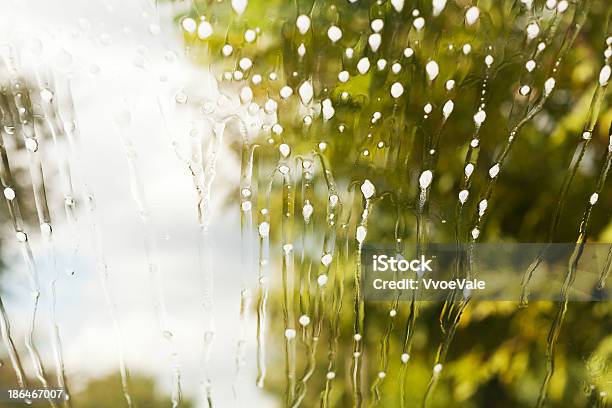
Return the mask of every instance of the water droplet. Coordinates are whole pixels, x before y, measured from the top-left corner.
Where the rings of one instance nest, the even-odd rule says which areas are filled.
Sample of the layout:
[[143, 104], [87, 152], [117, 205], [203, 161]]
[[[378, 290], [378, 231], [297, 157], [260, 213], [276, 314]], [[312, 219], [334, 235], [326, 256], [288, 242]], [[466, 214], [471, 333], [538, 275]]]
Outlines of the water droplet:
[[464, 172], [467, 178], [469, 178], [472, 174], [474, 170], [474, 164], [470, 163], [468, 163], [465, 167]]
[[317, 282], [319, 286], [324, 286], [326, 285], [328, 281], [328, 277], [325, 275], [319, 275], [317, 279]]
[[532, 72], [535, 68], [536, 66], [536, 62], [533, 60], [529, 60], [525, 65], [525, 67], [528, 72]]
[[341, 71], [338, 75], [338, 80], [343, 83], [346, 83], [349, 79], [350, 76], [348, 72], [346, 71]]
[[475, 24], [477, 20], [478, 20], [480, 15], [480, 11], [478, 7], [474, 6], [472, 6], [466, 11], [465, 18], [467, 25], [471, 25]]
[[15, 192], [12, 188], [8, 187], [7, 186], [4, 190], [4, 195], [6, 199], [10, 201], [14, 199], [16, 196]]
[[500, 167], [499, 163], [494, 164], [489, 170], [489, 175], [492, 179], [496, 177], [499, 173], [500, 169]]
[[211, 24], [210, 23], [206, 21], [201, 21], [198, 27], [197, 33], [199, 38], [203, 40], [206, 39], [211, 36], [213, 32], [213, 28]]
[[36, 139], [29, 137], [25, 139], [25, 145], [26, 149], [30, 152], [36, 152], [38, 149], [38, 143]]
[[263, 239], [263, 237], [267, 237], [269, 234], [270, 226], [268, 222], [264, 221], [265, 222], [260, 223], [258, 229], [259, 234]]
[[391, 3], [396, 12], [401, 12], [404, 6], [404, 0], [391, 0]]
[[49, 89], [45, 88], [43, 88], [40, 92], [40, 96], [43, 101], [47, 103], [51, 102], [53, 98], [53, 94]]
[[290, 340], [294, 338], [295, 338], [296, 334], [296, 330], [291, 328], [289, 328], [285, 330], [285, 337]]
[[400, 97], [403, 94], [404, 90], [403, 86], [398, 82], [396, 82], [391, 85], [391, 89], [390, 92], [392, 97], [396, 99]]
[[301, 100], [304, 105], [306, 105], [312, 100], [313, 96], [313, 89], [312, 85], [309, 81], [305, 81], [300, 86], [298, 90], [298, 94], [300, 95]]
[[454, 103], [452, 100], [449, 100], [444, 104], [443, 109], [443, 115], [445, 119], [448, 119], [454, 109]]
[[[283, 130], [283, 127], [279, 124], [277, 123], [272, 126], [272, 132], [278, 135], [282, 134]], [[288, 166], [283, 166], [283, 170], [286, 167]]]
[[569, 5], [568, 1], [564, 0], [563, 0], [559, 2], [557, 6], [557, 10], [559, 13], [563, 13], [564, 12], [568, 9]]
[[26, 233], [22, 232], [24, 231], [19, 231], [17, 232], [16, 233], [16, 239], [20, 242], [26, 242], [28, 238]]
[[252, 29], [247, 29], [244, 34], [244, 38], [246, 42], [251, 43], [255, 41], [257, 36], [257, 35], [256, 31]]
[[288, 99], [293, 93], [293, 89], [288, 86], [284, 86], [280, 89], [279, 93], [282, 99]]
[[610, 65], [605, 65], [601, 70], [599, 76], [599, 83], [602, 87], [607, 85], [611, 75], [612, 71]]
[[356, 239], [359, 244], [363, 243], [365, 239], [367, 234], [367, 229], [363, 226], [361, 225], [357, 227], [356, 234]]
[[48, 223], [44, 223], [40, 224], [41, 233], [45, 236], [50, 236], [52, 232], [52, 226]]
[[251, 68], [253, 64], [251, 59], [246, 57], [244, 57], [239, 61], [239, 65], [242, 70], [245, 71]]
[[302, 15], [298, 16], [296, 20], [296, 24], [299, 32], [303, 35], [309, 30], [311, 24], [311, 20], [308, 16], [302, 14]]
[[409, 360], [410, 359], [410, 355], [408, 353], [404, 353], [401, 355], [401, 359], [402, 363], [406, 364]]
[[462, 52], [466, 55], [470, 54], [471, 50], [472, 50], [472, 46], [470, 44], [466, 43], [467, 44], [464, 44], [462, 48]]
[[368, 72], [368, 71], [370, 67], [370, 62], [368, 58], [367, 57], [363, 57], [365, 58], [361, 58], [358, 62], [357, 67], [358, 72], [363, 75]]
[[465, 203], [469, 195], [469, 191], [467, 190], [461, 190], [458, 195], [460, 203], [463, 204]]
[[440, 14], [444, 9], [446, 5], [447, 1], [448, 0], [432, 0], [433, 11], [433, 15], [436, 16], [440, 15]]
[[297, 51], [299, 56], [302, 57], [306, 54], [306, 48], [303, 42], [298, 46]]
[[335, 113], [335, 109], [333, 107], [331, 99], [327, 98], [326, 99], [322, 101], [322, 113], [324, 120], [328, 120], [332, 118], [333, 117]]
[[595, 205], [598, 200], [599, 196], [598, 193], [593, 193], [590, 197], [589, 201], [591, 205]]
[[339, 201], [339, 197], [335, 194], [333, 194], [329, 196], [329, 202], [331, 207], [335, 207]]
[[342, 38], [342, 32], [340, 28], [334, 25], [330, 26], [327, 32], [328, 38], [334, 43], [338, 41]]
[[380, 46], [382, 41], [382, 36], [378, 33], [372, 33], [368, 38], [368, 43], [372, 51], [373, 52], [377, 52], [377, 51]]
[[479, 215], [481, 218], [484, 214], [488, 206], [488, 201], [485, 199], [484, 199], [480, 201], [479, 206]]
[[479, 110], [473, 117], [475, 125], [478, 127], [482, 125], [486, 119], [486, 112], [483, 110]]
[[279, 145], [279, 151], [284, 158], [285, 156], [285, 158], [289, 156], [291, 152], [291, 150], [288, 144], [284, 143], [283, 143]]
[[[175, 101], [179, 104], [183, 104], [187, 103], [188, 99], [188, 98], [187, 94], [183, 91], [181, 90], [175, 94]], [[121, 122], [127, 124], [129, 123], [129, 119], [127, 122]]]
[[362, 193], [366, 199], [370, 199], [375, 193], [375, 187], [367, 178], [363, 183], [360, 188], [361, 188]]
[[404, 49], [403, 55], [407, 58], [409, 58], [413, 56], [414, 54], [414, 50], [412, 48], [408, 47]]
[[519, 91], [520, 95], [524, 96], [528, 95], [531, 91], [531, 90], [530, 86], [526, 85], [524, 85], [520, 87]]
[[371, 21], [370, 26], [373, 31], [377, 33], [381, 31], [383, 29], [384, 25], [384, 21], [381, 19], [375, 19]]
[[248, 0], [231, 0], [231, 4], [232, 8], [237, 14], [241, 15], [245, 10], [248, 4]]
[[431, 183], [433, 178], [433, 174], [431, 170], [426, 170], [421, 173], [421, 174], [419, 178], [419, 182], [420, 188], [424, 190], [428, 188]]
[[321, 263], [325, 266], [329, 266], [331, 263], [333, 258], [331, 254], [324, 254], [321, 259]]
[[298, 320], [301, 326], [302, 325], [304, 327], [308, 326], [310, 322], [310, 318], [306, 315], [301, 315]]
[[304, 205], [302, 210], [302, 214], [305, 221], [309, 221], [311, 216], [312, 216], [314, 210], [312, 205], [309, 203], [308, 203]]
[[527, 33], [527, 35], [530, 40], [535, 38], [539, 35], [540, 31], [540, 29], [539, 25], [535, 22], [533, 22], [528, 25], [526, 29]]
[[552, 78], [547, 79], [545, 83], [544, 90], [545, 88], [545, 94], [546, 96], [550, 95], [554, 88], [556, 83], [555, 79], [551, 77]]
[[480, 230], [478, 228], [474, 228], [473, 230], [472, 228], [471, 234], [473, 238], [473, 239], [477, 239], [478, 238], [480, 234]]
[[327, 371], [326, 377], [329, 381], [330, 380], [334, 379], [336, 375], [335, 372], [331, 371], [329, 371], [328, 373]]
[[433, 371], [436, 375], [437, 374], [441, 372], [443, 367], [442, 364], [439, 363], [435, 365], [434, 364]]
[[422, 17], [417, 17], [413, 22], [413, 26], [415, 27], [417, 31], [421, 31], [424, 27], [425, 23], [425, 19]]
[[425, 68], [430, 81], [432, 81], [438, 76], [439, 72], [439, 67], [436, 61], [431, 60], [427, 63]]
[[251, 102], [253, 98], [253, 92], [251, 88], [247, 86], [246, 86], [242, 88], [241, 88], [239, 96], [240, 97], [240, 101], [244, 104]]
[[276, 112], [278, 108], [278, 103], [273, 99], [268, 99], [264, 104], [264, 109], [265, 113], [270, 114], [272, 114]]

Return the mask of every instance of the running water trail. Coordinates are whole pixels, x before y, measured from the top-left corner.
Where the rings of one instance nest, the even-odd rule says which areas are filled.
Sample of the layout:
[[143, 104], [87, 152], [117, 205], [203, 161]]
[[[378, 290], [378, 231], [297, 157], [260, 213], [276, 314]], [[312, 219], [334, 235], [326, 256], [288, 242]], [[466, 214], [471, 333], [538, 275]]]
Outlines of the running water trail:
[[[340, 215], [338, 240], [339, 246], [334, 269], [334, 291], [332, 303], [332, 317], [330, 320], [330, 329], [328, 359], [325, 387], [321, 396], [321, 408], [328, 408], [330, 404], [330, 397], [333, 381], [336, 377], [338, 350], [338, 345], [340, 334], [341, 315], [344, 295], [345, 267], [349, 265], [349, 236], [348, 231], [352, 211], [351, 206], [343, 206], [340, 204]], [[350, 192], [349, 203], [353, 202], [353, 193]], [[335, 199], [330, 196], [330, 200]]]
[[214, 288], [213, 253], [209, 233], [209, 229], [212, 219], [210, 204], [213, 184], [216, 174], [217, 161], [223, 141], [225, 122], [213, 122], [211, 136], [206, 153], [206, 166], [201, 176], [194, 172], [194, 179], [198, 196], [198, 218], [200, 233], [199, 249], [201, 266], [204, 279], [203, 301], [204, 313], [203, 363], [204, 380], [202, 396], [209, 408], [213, 407], [212, 386], [212, 379], [210, 369], [210, 362], [215, 332], [213, 288]]
[[568, 269], [564, 279], [560, 293], [561, 300], [558, 305], [555, 317], [552, 323], [548, 334], [546, 352], [546, 374], [541, 386], [536, 406], [538, 408], [544, 407], [547, 399], [550, 381], [555, 371], [555, 353], [558, 340], [564, 321], [568, 306], [570, 293], [574, 281], [576, 277], [580, 260], [587, 242], [589, 230], [589, 222], [594, 208], [598, 201], [599, 196], [602, 192], [612, 163], [612, 123], [609, 129], [609, 144], [603, 159], [598, 178], [597, 178], [595, 190], [589, 198], [581, 220], [574, 249], [570, 257], [568, 264]]
[[[34, 127], [32, 106], [28, 89], [22, 81], [15, 77], [10, 82], [10, 90], [17, 116], [18, 125], [14, 127], [17, 133], [21, 133], [28, 155], [29, 162], [28, 166], [33, 188], [36, 210], [43, 238], [48, 252], [51, 252], [52, 243], [51, 238], [52, 229], [50, 219], [45, 190], [43, 171], [39, 154], [39, 144]], [[16, 239], [21, 243], [23, 256], [26, 263], [29, 275], [32, 302], [28, 333], [25, 340], [27, 348], [33, 363], [37, 378], [45, 390], [49, 388], [41, 358], [34, 341], [34, 335], [40, 295], [40, 288], [38, 271], [29, 241], [29, 237], [21, 228], [16, 231]], [[57, 406], [52, 399], [47, 399], [52, 407]], [[15, 226], [21, 224], [22, 220], [14, 221]]]
[[[41, 76], [37, 73], [37, 79], [44, 118], [52, 136], [58, 169], [63, 186], [64, 207], [68, 224], [71, 234], [73, 249], [68, 269], [70, 275], [74, 274], [75, 269], [74, 264], [78, 252], [76, 200], [74, 198], [72, 183], [72, 178], [65, 146], [63, 145], [65, 136], [62, 126], [59, 122], [59, 111], [57, 106], [55, 89], [52, 84], [43, 80]], [[70, 394], [66, 382], [62, 345], [56, 310], [57, 298], [56, 288], [60, 279], [60, 275], [56, 259], [53, 236], [54, 232], [50, 223], [50, 217], [47, 210], [46, 216], [49, 220], [48, 224], [44, 218], [39, 217], [47, 261], [47, 266], [53, 275], [50, 285], [51, 298], [50, 309], [51, 322], [50, 320], [52, 344], [56, 368], [56, 377], [58, 385], [65, 393], [64, 406], [71, 406]]]
[[[556, 201], [557, 203], [552, 216], [547, 238], [547, 245], [541, 250], [525, 272], [522, 277], [521, 284], [521, 294], [520, 301], [522, 307], [528, 305], [529, 289], [529, 284], [536, 270], [544, 259], [545, 253], [554, 239], [558, 227], [560, 223], [569, 191], [575, 176], [584, 157], [592, 137], [593, 131], [597, 122], [606, 93], [609, 82], [610, 59], [610, 55], [606, 55], [603, 67], [597, 80], [596, 87], [590, 103], [587, 118], [582, 131], [580, 142], [576, 147], [570, 164], [565, 173], [559, 193]], [[612, 50], [612, 39], [607, 45], [607, 50]], [[612, 11], [608, 13], [607, 21], [609, 22]]]
[[306, 395], [308, 382], [314, 373], [316, 366], [316, 353], [319, 339], [321, 335], [325, 310], [325, 291], [329, 278], [330, 269], [336, 254], [337, 225], [339, 212], [342, 208], [333, 174], [325, 156], [321, 153], [317, 153], [321, 166], [327, 189], [327, 201], [326, 224], [316, 283], [316, 291], [312, 311], [312, 316], [304, 315], [300, 316], [299, 322], [306, 333], [305, 340], [307, 362], [297, 388], [296, 397], [290, 406], [299, 407]]
[[292, 242], [293, 234], [294, 194], [294, 185], [291, 174], [291, 170], [285, 158], [281, 158], [277, 170], [280, 174], [282, 178], [282, 199], [281, 230], [281, 265], [283, 301], [283, 317], [285, 329], [284, 335], [285, 349], [285, 369], [286, 379], [285, 402], [288, 407], [296, 396], [296, 336], [297, 332], [296, 330], [293, 301], [294, 299], [294, 250]]
[[[388, 313], [388, 317], [385, 331], [380, 343], [380, 361], [378, 367], [378, 374], [371, 387], [371, 406], [376, 407], [382, 398], [382, 394], [380, 387], [386, 377], [388, 368], [391, 335], [395, 327], [396, 316], [397, 316], [401, 292], [398, 290], [395, 298]], [[394, 232], [395, 254], [398, 259], [402, 259], [404, 251], [403, 241], [404, 237], [402, 212], [397, 202], [397, 197], [394, 197], [393, 204], [396, 209], [396, 220]], [[397, 272], [394, 271], [393, 279], [397, 279]]]
[[251, 291], [246, 280], [251, 276], [252, 271], [254, 243], [253, 236], [253, 203], [254, 197], [252, 185], [254, 158], [256, 145], [250, 145], [245, 126], [241, 123], [241, 131], [243, 139], [241, 166], [241, 177], [239, 191], [239, 195], [241, 226], [241, 255], [240, 288], [239, 325], [238, 341], [236, 346], [235, 363], [235, 375], [234, 392], [238, 406], [242, 406], [241, 393], [242, 371], [246, 363], [247, 330], [248, 318], [252, 297]]
[[597, 288], [601, 290], [605, 288], [606, 284], [612, 270], [612, 245], [608, 253], [600, 274], [598, 281]]
[[362, 265], [361, 260], [362, 250], [367, 234], [367, 228], [369, 216], [372, 209], [372, 198], [376, 193], [375, 187], [370, 180], [366, 179], [360, 186], [363, 198], [363, 208], [359, 222], [356, 228], [355, 237], [355, 243], [356, 249], [355, 253], [354, 278], [354, 300], [353, 298], [354, 310], [353, 338], [351, 370], [351, 382], [353, 393], [354, 407], [360, 408], [363, 402], [362, 381], [362, 372], [364, 332], [365, 308], [363, 296], [361, 288], [362, 283]]
[[125, 361], [123, 346], [123, 335], [117, 317], [118, 312], [116, 303], [110, 289], [110, 270], [106, 262], [104, 249], [102, 243], [98, 225], [95, 195], [86, 178], [85, 166], [82, 161], [83, 157], [81, 143], [80, 127], [75, 113], [71, 90], [71, 84], [69, 80], [65, 80], [59, 106], [59, 114], [63, 121], [69, 151], [68, 158], [70, 165], [74, 170], [73, 176], [75, 181], [75, 185], [80, 186], [82, 193], [82, 198], [88, 217], [91, 243], [94, 250], [96, 265], [96, 269], [102, 293], [113, 330], [113, 339], [117, 353], [118, 365], [121, 382], [122, 393], [128, 407], [134, 406], [129, 385], [129, 371]]
[[258, 218], [259, 251], [258, 260], [258, 282], [257, 321], [257, 373], [256, 384], [258, 388], [263, 388], [267, 372], [266, 348], [267, 334], [267, 306], [269, 287], [270, 242], [270, 200], [274, 177], [274, 172], [269, 178], [265, 184], [260, 181], [259, 191], [264, 191], [264, 206], [259, 211]]
[[134, 402], [131, 393], [129, 383], [129, 371], [125, 361], [125, 356], [123, 346], [123, 336], [117, 316], [118, 312], [115, 300], [110, 291], [110, 268], [106, 262], [104, 250], [102, 246], [100, 234], [98, 227], [96, 204], [96, 200], [93, 192], [85, 184], [85, 206], [89, 215], [92, 244], [95, 251], [96, 261], [96, 267], [107, 309], [112, 324], [115, 344], [117, 351], [122, 390], [128, 408], [134, 407]]
[[[314, 162], [309, 158], [305, 158], [301, 160], [301, 190], [300, 194], [302, 202], [302, 215], [303, 223], [301, 241], [299, 288], [299, 304], [300, 318], [304, 317], [310, 319], [311, 309], [311, 284], [312, 262], [310, 254], [314, 251], [314, 209], [313, 205], [314, 201], [314, 189], [313, 185], [314, 173]], [[302, 331], [305, 331], [305, 326], [303, 325]]]
[[[573, 45], [586, 20], [590, 4], [590, 0], [583, 0], [580, 4], [576, 5], [575, 11], [572, 21], [567, 30], [562, 44], [558, 52], [553, 65], [552, 71], [543, 85], [544, 90], [537, 100], [527, 106], [522, 115], [517, 119], [516, 124], [512, 127], [507, 140], [501, 151], [497, 155], [492, 166], [490, 167], [488, 181], [485, 185], [485, 192], [480, 197], [478, 210], [474, 217], [470, 232], [468, 252], [467, 270], [468, 274], [470, 270], [470, 263], [469, 248], [481, 237], [481, 233], [486, 217], [486, 211], [494, 193], [496, 184], [502, 169], [522, 128], [534, 118], [542, 109], [552, 93], [555, 87], [556, 77], [558, 73], [559, 66]], [[479, 206], [484, 203], [483, 207]]]
[[[11, 218], [15, 234], [23, 233], [23, 224], [15, 190], [15, 185], [11, 173], [7, 154], [4, 141], [5, 134], [10, 136], [14, 133], [15, 129], [11, 121], [7, 122], [9, 113], [7, 96], [3, 93], [0, 93], [0, 118], [2, 126], [0, 130], [0, 179], [3, 189], [3, 195], [6, 201]], [[20, 359], [12, 338], [9, 319], [4, 306], [0, 297], [0, 327], [2, 338], [7, 350], [11, 364], [17, 378], [18, 385], [22, 391], [27, 390], [28, 385]], [[26, 403], [31, 403], [31, 401], [26, 400]]]
[[67, 270], [67, 275], [73, 275], [75, 272], [75, 265], [79, 252], [78, 221], [78, 209], [73, 188], [73, 177], [70, 165], [68, 152], [67, 133], [66, 127], [70, 127], [73, 124], [69, 121], [61, 123], [60, 119], [58, 97], [58, 87], [55, 86], [55, 82], [52, 75], [48, 73], [49, 79], [45, 78], [37, 69], [35, 73], [39, 94], [40, 104], [42, 108], [42, 114], [53, 141], [54, 151], [64, 202], [64, 208], [69, 231], [72, 248], [71, 256], [68, 261]]
[[[28, 388], [28, 383], [24, 373], [22, 363], [14, 344], [11, 333], [10, 325], [7, 313], [1, 298], [0, 299], [0, 334], [2, 337], [3, 342], [7, 350], [12, 367], [15, 373], [20, 390], [25, 392]], [[27, 398], [23, 401], [29, 405], [33, 402]]]
[[[488, 172], [489, 181], [485, 195], [478, 201], [476, 220], [472, 229], [467, 232], [468, 236], [467, 259], [463, 259], [463, 254], [457, 253], [456, 270], [462, 265], [466, 277], [470, 279], [473, 244], [480, 236], [485, 217], [497, 178], [514, 140], [520, 129], [536, 115], [542, 108], [555, 87], [555, 76], [562, 60], [576, 38], [587, 15], [587, 10], [581, 10], [578, 5], [572, 22], [565, 35], [564, 41], [556, 57], [552, 72], [545, 82], [543, 92], [538, 101], [522, 110], [522, 115], [512, 129], [506, 146]], [[435, 390], [447, 354], [464, 311], [470, 301], [470, 293], [465, 293], [458, 301], [454, 290], [446, 300], [440, 315], [440, 321], [443, 333], [443, 338], [438, 347], [434, 368], [423, 401], [423, 406], [427, 406]], [[531, 58], [525, 64], [525, 69], [529, 75], [535, 68], [543, 50], [550, 44], [558, 28], [562, 12], [558, 12], [555, 16], [549, 28], [547, 39], [539, 43]], [[459, 200], [455, 232], [457, 245], [460, 235], [461, 211], [469, 193], [469, 183], [459, 192]], [[518, 94], [525, 98], [531, 91], [532, 86], [526, 85], [522, 74]], [[475, 163], [469, 163], [466, 157], [465, 175], [468, 180], [475, 167]], [[469, 149], [479, 147], [479, 142], [476, 138], [476, 144], [471, 143]], [[514, 111], [518, 96], [514, 99], [510, 120]], [[478, 122], [478, 113], [474, 117], [474, 122]], [[527, 38], [531, 37], [527, 26]], [[485, 61], [489, 67], [489, 62]]]
[[149, 208], [145, 186], [141, 174], [138, 152], [131, 134], [131, 112], [127, 108], [117, 114], [115, 118], [117, 129], [123, 145], [127, 161], [131, 195], [137, 206], [139, 219], [142, 225], [144, 234], [144, 241], [145, 259], [149, 276], [153, 287], [153, 296], [154, 310], [157, 320], [160, 334], [167, 345], [172, 364], [171, 373], [172, 389], [171, 394], [172, 408], [178, 407], [181, 403], [182, 396], [181, 385], [181, 375], [178, 352], [174, 343], [174, 334], [168, 323], [166, 303], [163, 287], [163, 275], [159, 265], [159, 258], [156, 239], [157, 235], [151, 219], [152, 215]]

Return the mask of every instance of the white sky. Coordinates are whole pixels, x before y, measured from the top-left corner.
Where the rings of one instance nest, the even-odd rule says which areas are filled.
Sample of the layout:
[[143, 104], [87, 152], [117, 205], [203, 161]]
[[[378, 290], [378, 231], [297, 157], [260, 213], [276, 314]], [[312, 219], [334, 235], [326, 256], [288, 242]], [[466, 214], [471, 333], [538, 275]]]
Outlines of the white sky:
[[[170, 359], [157, 328], [144, 253], [144, 237], [130, 189], [126, 156], [113, 120], [126, 104], [132, 108], [132, 133], [157, 234], [158, 256], [165, 279], [165, 290], [169, 319], [180, 355], [184, 394], [195, 399], [201, 377], [202, 335], [202, 278], [198, 260], [195, 192], [187, 169], [174, 154], [158, 110], [157, 97], [169, 102], [177, 91], [184, 87], [195, 101], [208, 93], [206, 73], [182, 60], [180, 38], [170, 23], [172, 10], [160, 10], [162, 32], [154, 36], [150, 30], [158, 21], [145, 1], [99, 0], [26, 1], [6, 0], [0, 8], [0, 47], [9, 41], [20, 50], [24, 66], [50, 67], [56, 75], [70, 77], [82, 139], [82, 160], [85, 170], [81, 175], [95, 191], [103, 246], [111, 274], [111, 291], [117, 302], [127, 364], [131, 371], [153, 375], [165, 394], [170, 392]], [[81, 248], [76, 274], [72, 277], [62, 274], [58, 289], [58, 317], [62, 336], [67, 374], [73, 388], [86, 379], [117, 372], [117, 358], [110, 321], [97, 275], [86, 214], [81, 214], [79, 233]], [[229, 186], [236, 186], [239, 174], [239, 162], [225, 150], [219, 159], [213, 206], [217, 214], [211, 226], [215, 252], [215, 306], [217, 334], [212, 357], [213, 391], [217, 407], [233, 406], [234, 361], [238, 330], [240, 252], [238, 208], [220, 210]], [[24, 262], [10, 247], [3, 258], [9, 268], [3, 276], [2, 293], [22, 358], [31, 379], [32, 369], [23, 341], [29, 310], [30, 297]], [[62, 270], [66, 267], [71, 249], [56, 173], [57, 168], [51, 144], [42, 146], [57, 242], [58, 261]], [[249, 406], [273, 406], [271, 397], [255, 388], [255, 321], [251, 315], [243, 395]], [[50, 376], [53, 370], [46, 303], [38, 321], [37, 342]], [[189, 120], [202, 120], [194, 109], [171, 113], [171, 126], [178, 138], [187, 134]], [[31, 227], [32, 244], [41, 266], [39, 234]], [[47, 286], [51, 274], [41, 268], [44, 302], [48, 302]], [[38, 40], [42, 42], [43, 54], [35, 55]], [[6, 242], [12, 242], [12, 231], [5, 229]], [[180, 58], [168, 63], [169, 50]], [[159, 79], [161, 75], [168, 77], [164, 84]]]

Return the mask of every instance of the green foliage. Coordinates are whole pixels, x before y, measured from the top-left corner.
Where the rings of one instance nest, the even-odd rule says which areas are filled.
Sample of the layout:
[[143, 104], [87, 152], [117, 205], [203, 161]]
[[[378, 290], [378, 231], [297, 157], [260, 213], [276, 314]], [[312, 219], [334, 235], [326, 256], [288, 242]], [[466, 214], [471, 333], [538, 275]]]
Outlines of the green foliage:
[[[352, 238], [363, 207], [358, 187], [367, 178], [377, 187], [366, 239], [374, 243], [392, 243], [399, 237], [406, 243], [470, 241], [473, 225], [482, 227], [478, 239], [487, 242], [575, 242], [588, 198], [596, 188], [598, 171], [608, 147], [612, 112], [609, 95], [597, 82], [609, 29], [610, 6], [606, 0], [574, 1], [565, 14], [548, 11], [544, 1], [533, 1], [533, 10], [526, 10], [523, 1], [479, 1], [480, 19], [473, 27], [464, 22], [468, 1], [449, 1], [440, 17], [432, 17], [432, 1], [406, 1], [402, 12], [396, 12], [389, 1], [251, 2], [242, 18], [233, 15], [229, 4], [197, 2], [191, 15], [212, 22], [215, 34], [204, 40], [185, 33], [186, 46], [196, 62], [211, 65], [223, 92], [231, 93], [247, 84], [254, 89], [254, 101], [262, 106], [269, 97], [278, 101], [277, 119], [282, 133], [265, 128], [258, 140], [259, 209], [269, 204], [262, 198], [269, 176], [277, 168], [279, 143], [289, 144], [293, 156], [312, 161], [317, 165], [312, 201], [316, 248], [321, 248], [329, 194], [317, 156], [320, 152], [338, 184], [344, 212], [353, 211], [347, 227]], [[468, 305], [457, 328], [437, 391], [428, 402], [435, 407], [532, 406], [537, 399], [545, 372], [550, 322], [555, 319], [556, 304], [536, 302], [521, 310], [516, 303], [475, 302]], [[556, 370], [548, 387], [549, 404], [558, 407], [601, 403], [600, 391], [610, 393], [609, 350], [612, 310], [609, 302], [570, 305], [557, 345]], [[380, 387], [382, 398], [378, 406], [399, 407], [400, 388], [406, 391], [406, 406], [419, 406], [429, 382], [438, 344], [442, 341], [439, 304], [423, 304], [417, 323], [405, 384], [397, 381], [409, 304], [400, 304], [390, 339], [387, 378]], [[359, 306], [352, 278], [357, 258], [351, 241], [350, 256], [336, 264], [331, 273], [345, 283], [336, 375], [329, 406], [350, 406], [353, 402], [349, 367], [352, 361], [354, 312]], [[389, 305], [365, 302], [364, 390], [376, 380], [384, 354]], [[325, 386], [333, 309], [326, 308], [313, 377], [309, 381], [303, 406], [318, 406]], [[603, 242], [612, 240], [612, 189], [604, 186], [589, 223], [588, 240]], [[293, 177], [296, 184], [295, 242], [309, 232], [300, 215], [305, 196], [303, 174], [298, 163]], [[565, 195], [559, 194], [585, 130], [592, 130], [592, 139]], [[270, 303], [273, 339], [283, 339], [283, 295], [275, 293]], [[306, 372], [310, 329], [298, 333], [298, 375]], [[273, 225], [280, 225], [284, 217], [280, 189], [275, 184], [269, 208]], [[383, 19], [381, 48], [373, 50], [368, 43], [372, 20]], [[304, 267], [314, 275], [321, 255], [317, 249], [296, 262], [296, 271]], [[432, 169], [435, 178], [422, 205], [418, 178], [424, 169]], [[269, 385], [279, 395], [286, 391], [286, 379], [280, 369], [271, 374]], [[314, 86], [314, 102], [301, 102], [296, 93], [307, 80]], [[294, 22], [299, 14], [309, 14], [312, 28], [302, 35]], [[530, 42], [525, 36], [525, 26], [537, 20], [541, 35]], [[329, 99], [334, 109], [333, 118], [323, 119], [319, 102]], [[425, 65], [436, 60], [440, 73], [433, 81], [428, 80]], [[242, 36], [246, 28], [259, 28], [257, 42], [247, 43]], [[470, 191], [470, 199], [458, 212], [457, 193], [464, 188]], [[475, 130], [474, 115], [481, 107], [488, 114], [482, 127]], [[342, 39], [333, 43], [326, 32], [333, 24], [342, 30]], [[281, 254], [279, 228], [273, 229], [273, 254]], [[486, 220], [477, 216], [480, 199], [489, 199]], [[391, 85], [397, 82], [403, 85], [404, 93], [399, 99], [390, 96]], [[450, 98], [455, 108], [447, 121], [443, 119], [442, 107]], [[367, 57], [371, 65], [367, 73], [358, 73], [357, 63]], [[251, 70], [241, 70], [238, 62], [244, 56], [254, 61]], [[502, 171], [493, 182], [488, 169], [500, 162]], [[293, 97], [281, 98], [278, 91], [287, 84], [294, 92]], [[474, 163], [475, 170], [468, 182], [464, 179], [465, 164]], [[224, 58], [220, 48], [227, 43], [233, 46], [233, 55]], [[413, 24], [418, 16], [425, 17], [425, 29], [417, 30]], [[426, 226], [424, 236], [418, 235], [417, 221], [421, 215]], [[547, 96], [544, 83], [554, 77], [554, 92]], [[559, 225], [550, 232], [560, 200]], [[284, 363], [279, 354], [269, 363], [280, 368]], [[338, 74], [346, 69], [350, 76], [346, 82], [338, 80]], [[534, 70], [525, 69], [530, 58], [538, 62]], [[262, 83], [249, 83], [255, 74], [263, 75]], [[487, 55], [494, 57], [490, 69], [484, 61]], [[517, 91], [527, 84], [530, 88], [525, 96]], [[394, 63], [402, 64], [399, 73], [391, 70]], [[446, 86], [449, 78], [456, 82], [451, 90]], [[477, 147], [469, 148], [472, 139], [478, 139]], [[471, 52], [464, 52], [463, 44], [470, 44]], [[298, 55], [302, 43], [307, 53]], [[241, 72], [237, 82], [233, 71]]]

